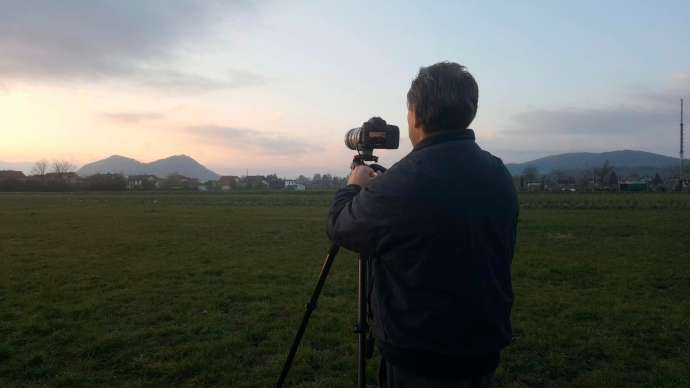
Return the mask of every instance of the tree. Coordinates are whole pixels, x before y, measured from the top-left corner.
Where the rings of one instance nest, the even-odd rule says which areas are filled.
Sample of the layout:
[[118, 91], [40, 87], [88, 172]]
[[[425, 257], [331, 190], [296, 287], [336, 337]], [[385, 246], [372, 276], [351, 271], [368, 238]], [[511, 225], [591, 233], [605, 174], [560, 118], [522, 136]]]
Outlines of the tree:
[[609, 174], [604, 176], [605, 181], [603, 182], [608, 188], [610, 190], [618, 191], [619, 189], [619, 178], [615, 171], [610, 171], [610, 173]]
[[346, 177], [340, 177], [334, 176], [333, 179], [333, 187], [337, 187], [337, 188], [345, 186], [347, 179]]
[[528, 165], [523, 171], [523, 175], [524, 175], [527, 181], [527, 183], [533, 183], [538, 181], [539, 179], [539, 171], [537, 167], [530, 165]]
[[605, 184], [609, 182], [605, 182], [606, 178], [606, 177], [609, 173], [613, 171], [613, 166], [608, 162], [610, 161], [606, 160], [605, 161], [601, 168], [595, 170], [595, 176], [598, 178], [598, 182]]
[[275, 174], [270, 174], [266, 176], [266, 181], [270, 189], [279, 189], [284, 187], [284, 180], [280, 178], [274, 173]]
[[300, 176], [296, 179], [296, 183], [304, 185], [305, 187], [310, 185], [311, 182], [309, 178], [304, 176], [305, 175], [298, 175]]
[[169, 175], [160, 182], [160, 188], [167, 190], [196, 190], [199, 185], [198, 179], [186, 177], [176, 172]]
[[312, 182], [311, 182], [314, 187], [320, 187], [322, 182], [321, 174], [320, 174], [317, 173], [313, 175]]
[[44, 176], [47, 171], [48, 165], [48, 161], [44, 159], [37, 161], [34, 165], [31, 170], [31, 174], [39, 176]]
[[68, 161], [62, 160], [55, 160], [53, 163], [53, 172], [60, 175], [63, 175], [74, 171], [75, 167], [75, 166]]
[[333, 182], [333, 178], [331, 174], [327, 173], [326, 172], [323, 176], [322, 174], [322, 185], [325, 187], [331, 187], [331, 186]]
[[592, 182], [593, 174], [592, 170], [588, 169], [582, 171], [580, 175], [576, 177], [575, 182], [578, 191], [583, 192], [590, 191], [592, 188]]

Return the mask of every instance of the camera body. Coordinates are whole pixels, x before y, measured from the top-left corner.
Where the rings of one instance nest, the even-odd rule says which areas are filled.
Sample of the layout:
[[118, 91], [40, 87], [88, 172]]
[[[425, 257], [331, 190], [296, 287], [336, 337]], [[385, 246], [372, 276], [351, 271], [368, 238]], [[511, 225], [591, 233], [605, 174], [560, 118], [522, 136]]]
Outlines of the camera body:
[[373, 149], [397, 149], [399, 145], [399, 127], [392, 125], [388, 125], [385, 120], [379, 117], [373, 117], [358, 128], [354, 128], [348, 131], [345, 136], [345, 145], [352, 150], [357, 150], [362, 161], [377, 161], [377, 157], [373, 155]]

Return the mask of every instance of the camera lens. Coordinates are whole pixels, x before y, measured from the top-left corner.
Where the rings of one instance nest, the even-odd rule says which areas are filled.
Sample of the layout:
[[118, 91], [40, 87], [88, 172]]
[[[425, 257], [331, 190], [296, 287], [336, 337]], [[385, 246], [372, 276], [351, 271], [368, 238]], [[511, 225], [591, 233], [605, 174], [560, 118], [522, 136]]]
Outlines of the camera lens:
[[361, 143], [361, 128], [353, 128], [346, 133], [345, 138], [345, 145], [350, 149], [354, 150], [358, 150]]

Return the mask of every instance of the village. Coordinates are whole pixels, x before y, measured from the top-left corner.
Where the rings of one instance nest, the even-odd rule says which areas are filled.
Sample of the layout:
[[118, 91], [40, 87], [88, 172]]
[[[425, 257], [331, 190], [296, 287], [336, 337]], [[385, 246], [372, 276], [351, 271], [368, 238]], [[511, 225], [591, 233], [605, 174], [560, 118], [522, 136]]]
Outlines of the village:
[[[620, 192], [626, 193], [641, 192], [664, 192], [681, 191], [677, 178], [671, 178], [663, 179], [657, 172], [653, 177], [633, 175], [620, 178], [613, 170], [603, 175], [583, 172], [580, 176], [575, 176], [556, 173], [534, 177], [526, 175], [513, 176], [513, 183], [517, 191], [522, 192]], [[687, 191], [687, 185], [683, 185], [682, 192]]]
[[[204, 181], [174, 173], [164, 177], [149, 174], [143, 175], [130, 175], [107, 173], [81, 176], [56, 162], [48, 173], [47, 169], [28, 175], [16, 170], [0, 170], [0, 191], [10, 191], [14, 192], [51, 191], [186, 191], [209, 192], [334, 190], [345, 185], [348, 178], [333, 176], [329, 174], [314, 174], [311, 178], [301, 175], [294, 179], [280, 178], [277, 174], [236, 176], [232, 175], [221, 176], [217, 179]], [[634, 172], [622, 176], [617, 174], [614, 167], [606, 163], [602, 167], [570, 172], [556, 170], [542, 175], [535, 167], [528, 166], [521, 174], [512, 177], [516, 191], [523, 192], [662, 192], [688, 191], [688, 183], [680, 184], [680, 180], [675, 176], [657, 172], [652, 175], [640, 175]]]
[[262, 175], [228, 176], [221, 176], [216, 180], [201, 181], [197, 179], [177, 174], [171, 174], [162, 178], [152, 174], [140, 175], [129, 175], [108, 173], [91, 175], [83, 177], [72, 171], [63, 171], [58, 168], [50, 172], [25, 175], [22, 171], [12, 170], [0, 170], [0, 191], [24, 192], [43, 191], [153, 191], [157, 190], [166, 191], [230, 192], [235, 191], [290, 191], [323, 190], [334, 189], [345, 185], [346, 178], [337, 177], [330, 174], [314, 174], [311, 178], [300, 175], [297, 179], [280, 178], [276, 174]]

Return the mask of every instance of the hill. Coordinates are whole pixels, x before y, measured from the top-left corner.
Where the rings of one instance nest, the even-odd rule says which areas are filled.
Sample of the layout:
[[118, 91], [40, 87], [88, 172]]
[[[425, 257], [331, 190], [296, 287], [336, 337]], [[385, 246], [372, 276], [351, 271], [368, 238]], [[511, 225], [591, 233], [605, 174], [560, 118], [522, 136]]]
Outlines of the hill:
[[145, 169], [145, 164], [133, 159], [118, 155], [114, 155], [105, 159], [84, 165], [76, 172], [82, 176], [87, 176], [99, 173], [121, 173], [125, 175], [130, 175], [143, 174]]
[[551, 172], [555, 170], [570, 171], [574, 171], [600, 167], [604, 164], [606, 160], [616, 168], [621, 168], [629, 171], [636, 169], [644, 170], [655, 169], [663, 169], [678, 165], [680, 159], [662, 155], [643, 151], [629, 150], [596, 153], [583, 152], [558, 154], [545, 157], [522, 163], [516, 163], [506, 164], [506, 166], [513, 175], [518, 175], [522, 173], [527, 166], [535, 166], [542, 174]]
[[118, 155], [114, 155], [105, 159], [84, 165], [76, 172], [81, 176], [87, 176], [99, 173], [120, 173], [126, 175], [151, 174], [160, 177], [164, 177], [176, 173], [185, 176], [198, 179], [202, 181], [218, 179], [220, 175], [202, 165], [192, 158], [186, 155], [177, 155], [147, 163], [143, 163], [131, 158]]

